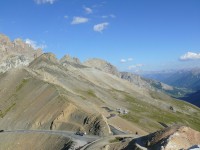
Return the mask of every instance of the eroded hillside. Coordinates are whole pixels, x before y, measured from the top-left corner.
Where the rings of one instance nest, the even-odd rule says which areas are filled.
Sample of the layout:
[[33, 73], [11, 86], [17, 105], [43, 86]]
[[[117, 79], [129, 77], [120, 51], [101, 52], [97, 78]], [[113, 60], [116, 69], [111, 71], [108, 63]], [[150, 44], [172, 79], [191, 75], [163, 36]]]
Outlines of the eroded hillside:
[[105, 70], [95, 66], [97, 61], [90, 61], [90, 65], [82, 64], [78, 59], [67, 56], [60, 60], [57, 59], [54, 54], [46, 53], [37, 57], [30, 63], [24, 66], [11, 68], [0, 75], [0, 125], [3, 130], [14, 130], [23, 129], [28, 130], [32, 129], [37, 130], [49, 130], [74, 131], [72, 132], [80, 131], [85, 132], [90, 135], [107, 136], [112, 134], [111, 130], [109, 125], [125, 133], [136, 133], [140, 135], [145, 135], [163, 128], [170, 125], [176, 124], [187, 125], [196, 130], [200, 131], [200, 109], [186, 102], [174, 99], [159, 91], [152, 90], [125, 80], [121, 79], [115, 67], [108, 63], [102, 63]]

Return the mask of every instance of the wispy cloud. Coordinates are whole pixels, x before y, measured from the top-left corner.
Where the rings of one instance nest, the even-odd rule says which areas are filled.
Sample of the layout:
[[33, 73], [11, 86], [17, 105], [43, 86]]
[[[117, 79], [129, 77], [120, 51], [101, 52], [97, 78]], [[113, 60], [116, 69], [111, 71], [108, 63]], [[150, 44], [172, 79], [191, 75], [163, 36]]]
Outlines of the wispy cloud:
[[67, 19], [70, 17], [66, 15], [65, 14], [64, 18]]
[[104, 15], [101, 17], [105, 19], [106, 18], [108, 18], [108, 16]]
[[91, 8], [87, 7], [83, 7], [85, 11], [86, 14], [92, 14], [93, 12], [93, 10]]
[[133, 58], [129, 58], [126, 60], [130, 61], [133, 61]]
[[80, 17], [73, 17], [73, 19], [71, 23], [71, 24], [75, 25], [73, 24], [80, 24], [88, 22], [90, 20], [88, 18]]
[[109, 14], [111, 15], [106, 15], [100, 16], [104, 19], [109, 18], [115, 18], [117, 17], [113, 14]]
[[56, 1], [58, 0], [33, 0], [38, 4], [46, 4], [47, 3], [52, 4]]
[[133, 61], [133, 58], [123, 59], [125, 58], [123, 58], [119, 61], [122, 63], [130, 62]]
[[137, 65], [132, 65], [127, 68], [130, 70], [142, 67], [145, 65], [143, 64], [135, 64]]
[[26, 38], [25, 43], [30, 45], [31, 46], [35, 49], [41, 48], [42, 49], [48, 48], [47, 47], [47, 45], [45, 44], [39, 44], [35, 41], [28, 39], [27, 40]]
[[93, 30], [97, 32], [101, 32], [106, 29], [106, 27], [110, 24], [107, 22], [103, 22], [105, 23], [102, 23], [94, 25]]
[[191, 52], [187, 52], [187, 53], [181, 56], [180, 59], [182, 61], [195, 60], [200, 59], [200, 53]]
[[110, 14], [111, 19], [112, 18], [116, 18], [117, 17], [113, 14]]
[[128, 62], [124, 59], [121, 59], [120, 61], [121, 63], [125, 63]]

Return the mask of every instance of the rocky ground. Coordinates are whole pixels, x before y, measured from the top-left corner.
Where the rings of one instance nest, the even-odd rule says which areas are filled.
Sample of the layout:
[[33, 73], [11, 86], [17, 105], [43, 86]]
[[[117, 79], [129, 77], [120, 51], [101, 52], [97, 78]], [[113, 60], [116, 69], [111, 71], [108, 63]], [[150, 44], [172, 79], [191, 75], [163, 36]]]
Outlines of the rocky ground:
[[182, 149], [184, 150], [189, 149], [200, 148], [200, 137], [200, 132], [194, 130], [188, 127], [184, 126], [181, 126], [175, 125], [171, 127], [169, 127], [164, 129], [148, 135], [146, 136], [140, 137], [136, 137], [137, 135], [129, 137], [124, 136], [123, 138], [118, 136], [107, 138], [109, 139], [100, 140], [90, 146], [87, 147], [88, 150], [93, 149], [91, 148], [97, 147], [98, 150], [122, 150], [120, 149], [129, 150], [178, 150]]

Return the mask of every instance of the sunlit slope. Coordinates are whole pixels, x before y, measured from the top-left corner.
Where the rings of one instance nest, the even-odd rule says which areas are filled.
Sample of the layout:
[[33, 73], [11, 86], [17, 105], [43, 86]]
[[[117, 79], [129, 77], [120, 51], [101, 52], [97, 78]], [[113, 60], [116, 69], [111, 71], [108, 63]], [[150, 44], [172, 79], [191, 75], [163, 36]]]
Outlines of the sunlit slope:
[[[71, 100], [72, 98], [76, 99], [76, 95], [71, 94], [64, 89], [56, 85], [40, 80], [34, 75], [25, 69], [17, 69], [2, 75], [1, 78], [0, 86], [6, 89], [10, 89], [6, 91], [4, 89], [1, 93], [1, 114], [0, 124], [1, 128], [6, 130], [25, 129], [34, 129], [57, 130], [63, 130], [74, 131], [81, 130], [91, 134], [104, 135], [109, 134], [109, 130], [107, 124], [104, 119], [102, 115], [94, 111], [91, 113], [79, 107]], [[89, 120], [86, 125], [85, 120]]]
[[70, 139], [62, 136], [49, 134], [37, 133], [25, 133], [27, 134], [21, 133], [1, 133], [0, 136], [0, 148], [4, 150], [12, 149], [19, 150], [24, 150], [28, 149], [31, 150], [35, 149], [54, 150], [60, 150], [66, 148], [66, 149], [69, 148], [72, 142]]
[[[17, 69], [1, 74], [0, 79], [0, 96], [1, 112], [0, 127], [7, 129], [44, 129], [76, 131], [80, 129], [89, 133], [89, 134], [106, 135], [110, 134], [108, 123], [118, 126], [117, 122], [121, 122], [123, 118], [130, 121], [133, 125], [133, 127], [136, 126], [145, 131], [150, 132], [163, 128], [163, 126], [178, 123], [189, 126], [200, 131], [200, 109], [190, 104], [172, 98], [160, 92], [154, 92], [144, 88], [140, 87], [118, 77], [95, 68], [77, 66], [68, 64], [63, 65], [57, 60], [53, 54], [43, 54], [32, 62], [27, 68]], [[130, 112], [126, 115], [119, 115], [116, 110], [118, 108], [126, 109]], [[117, 114], [115, 123], [111, 122], [112, 119], [106, 119], [111, 113]], [[108, 112], [102, 107], [107, 107], [112, 110], [112, 112]]]

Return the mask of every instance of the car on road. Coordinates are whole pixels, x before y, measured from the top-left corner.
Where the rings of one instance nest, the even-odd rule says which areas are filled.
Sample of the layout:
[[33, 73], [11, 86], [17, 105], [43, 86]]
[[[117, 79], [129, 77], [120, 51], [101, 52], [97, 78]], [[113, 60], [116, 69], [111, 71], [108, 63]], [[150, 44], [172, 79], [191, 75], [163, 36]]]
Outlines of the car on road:
[[78, 131], [74, 134], [77, 135], [81, 136], [86, 135], [86, 131], [85, 133], [83, 132]]
[[0, 132], [4, 132], [4, 130], [0, 130]]

